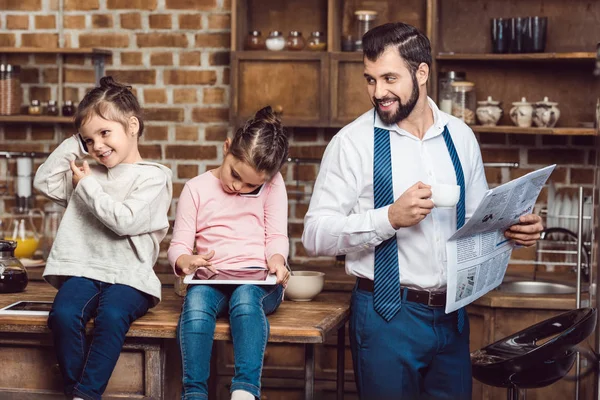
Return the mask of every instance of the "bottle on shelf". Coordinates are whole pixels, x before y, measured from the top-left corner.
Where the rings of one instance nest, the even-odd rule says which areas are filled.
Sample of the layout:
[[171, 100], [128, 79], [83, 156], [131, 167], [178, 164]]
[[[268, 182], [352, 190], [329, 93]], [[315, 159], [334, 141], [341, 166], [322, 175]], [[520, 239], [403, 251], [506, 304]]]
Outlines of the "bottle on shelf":
[[66, 101], [65, 101], [63, 106], [62, 109], [62, 115], [66, 117], [73, 116], [75, 113], [75, 108], [72, 102], [73, 101], [68, 100]]

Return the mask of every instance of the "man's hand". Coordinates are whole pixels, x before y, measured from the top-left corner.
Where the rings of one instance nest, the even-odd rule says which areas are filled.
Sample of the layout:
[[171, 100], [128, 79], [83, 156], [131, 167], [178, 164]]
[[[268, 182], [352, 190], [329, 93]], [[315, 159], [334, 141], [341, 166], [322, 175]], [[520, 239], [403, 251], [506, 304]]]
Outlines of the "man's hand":
[[402, 227], [409, 227], [417, 224], [423, 220], [429, 214], [434, 206], [434, 202], [430, 199], [432, 195], [431, 186], [425, 184], [419, 181], [405, 191], [388, 209], [388, 218], [394, 229], [398, 229]]
[[276, 284], [281, 284], [285, 287], [290, 277], [290, 273], [285, 265], [285, 260], [283, 256], [279, 254], [275, 254], [268, 260], [267, 264], [269, 272], [276, 275], [277, 280]]
[[506, 238], [514, 240], [518, 244], [524, 246], [531, 246], [535, 244], [544, 228], [541, 222], [541, 217], [534, 214], [529, 214], [519, 217], [519, 223], [512, 226], [504, 232]]
[[196, 272], [197, 269], [202, 268], [206, 268], [215, 274], [219, 274], [215, 267], [213, 267], [210, 261], [213, 257], [216, 251], [212, 250], [210, 252], [205, 254], [199, 255], [181, 255], [176, 261], [176, 266], [183, 274], [188, 275]]
[[72, 181], [73, 185], [73, 188], [75, 188], [81, 179], [91, 175], [91, 173], [88, 162], [87, 161], [83, 161], [83, 163], [81, 167], [77, 166], [74, 160], [70, 161], [70, 166], [73, 173]]

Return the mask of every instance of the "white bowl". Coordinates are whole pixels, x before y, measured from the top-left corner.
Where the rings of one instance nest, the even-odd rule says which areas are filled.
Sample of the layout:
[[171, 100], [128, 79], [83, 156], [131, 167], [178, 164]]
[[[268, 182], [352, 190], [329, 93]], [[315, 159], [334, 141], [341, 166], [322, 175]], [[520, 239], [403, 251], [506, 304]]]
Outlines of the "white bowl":
[[318, 294], [322, 291], [324, 283], [324, 273], [315, 271], [294, 271], [288, 282], [287, 288], [285, 290], [285, 298], [295, 301], [310, 301]]

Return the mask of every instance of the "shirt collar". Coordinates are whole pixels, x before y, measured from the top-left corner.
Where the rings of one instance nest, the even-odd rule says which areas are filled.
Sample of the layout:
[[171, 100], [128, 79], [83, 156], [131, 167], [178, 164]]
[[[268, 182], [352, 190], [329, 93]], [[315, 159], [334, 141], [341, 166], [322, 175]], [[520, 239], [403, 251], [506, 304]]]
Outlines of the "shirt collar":
[[[429, 106], [433, 113], [434, 123], [427, 131], [423, 139], [424, 140], [440, 135], [449, 121], [449, 118], [447, 114], [440, 111], [438, 107], [430, 97], [427, 97]], [[374, 127], [396, 132], [402, 135], [413, 137], [415, 136], [402, 129], [396, 124], [385, 124], [380, 118], [375, 109], [372, 110], [375, 115]]]

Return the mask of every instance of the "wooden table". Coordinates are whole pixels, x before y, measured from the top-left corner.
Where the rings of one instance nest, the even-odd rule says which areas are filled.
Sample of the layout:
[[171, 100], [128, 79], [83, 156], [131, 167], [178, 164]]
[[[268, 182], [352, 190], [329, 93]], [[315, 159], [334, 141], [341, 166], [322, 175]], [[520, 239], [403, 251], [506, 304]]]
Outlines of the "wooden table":
[[[330, 333], [337, 331], [337, 399], [343, 399], [344, 375], [344, 352], [345, 326], [350, 314], [349, 296], [342, 296], [338, 293], [329, 293], [323, 292], [310, 302], [302, 302], [284, 301], [276, 312], [268, 317], [270, 325], [269, 342], [300, 343], [305, 345], [305, 399], [314, 399], [314, 344], [323, 344]], [[174, 294], [173, 288], [163, 288], [163, 300], [156, 308], [152, 309], [143, 317], [134, 322], [127, 335], [133, 342], [146, 343], [143, 339], [174, 339], [182, 302], [182, 298]], [[15, 341], [15, 335], [33, 335], [49, 337], [49, 331], [46, 325], [47, 318], [42, 316], [16, 316], [0, 315], [0, 348], [4, 347]], [[165, 398], [164, 379], [167, 375], [165, 346], [157, 346], [149, 353], [152, 364], [146, 366], [145, 376], [154, 377], [153, 382], [144, 382], [145, 391], [144, 395], [128, 398]], [[25, 292], [14, 294], [0, 294], [0, 308], [20, 300], [52, 301], [57, 291], [49, 285], [41, 282], [30, 282]], [[218, 319], [216, 326], [214, 340], [231, 340], [229, 325], [226, 319]], [[0, 388], [0, 394], [9, 392]], [[94, 327], [90, 322], [88, 332]]]

